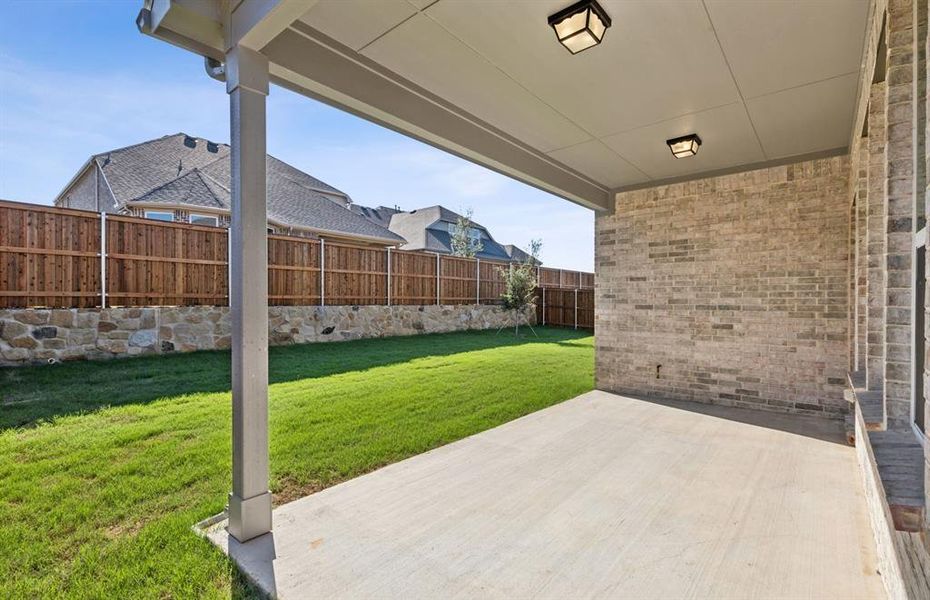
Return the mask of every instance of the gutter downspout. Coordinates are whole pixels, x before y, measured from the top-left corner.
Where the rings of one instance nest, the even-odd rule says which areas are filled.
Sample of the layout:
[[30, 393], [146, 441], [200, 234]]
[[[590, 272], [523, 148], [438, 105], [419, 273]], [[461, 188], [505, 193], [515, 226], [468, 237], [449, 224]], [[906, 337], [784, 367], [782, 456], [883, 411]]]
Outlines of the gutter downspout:
[[226, 83], [226, 68], [225, 63], [210, 57], [204, 57], [204, 67], [207, 75], [215, 80]]

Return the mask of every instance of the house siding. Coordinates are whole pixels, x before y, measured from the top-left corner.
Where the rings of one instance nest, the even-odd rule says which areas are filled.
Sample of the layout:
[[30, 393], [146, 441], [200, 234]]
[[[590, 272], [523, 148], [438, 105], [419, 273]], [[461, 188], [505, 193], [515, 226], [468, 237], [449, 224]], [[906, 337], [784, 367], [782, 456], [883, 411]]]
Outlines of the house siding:
[[798, 413], [840, 416], [845, 410], [843, 391], [848, 360], [848, 214], [849, 158], [842, 156], [617, 194], [614, 213], [596, 219], [597, 388], [620, 393]]
[[117, 212], [115, 200], [109, 189], [103, 176], [99, 174], [96, 166], [93, 162], [72, 185], [69, 189], [62, 193], [56, 202], [57, 206], [76, 209], [109, 212]]

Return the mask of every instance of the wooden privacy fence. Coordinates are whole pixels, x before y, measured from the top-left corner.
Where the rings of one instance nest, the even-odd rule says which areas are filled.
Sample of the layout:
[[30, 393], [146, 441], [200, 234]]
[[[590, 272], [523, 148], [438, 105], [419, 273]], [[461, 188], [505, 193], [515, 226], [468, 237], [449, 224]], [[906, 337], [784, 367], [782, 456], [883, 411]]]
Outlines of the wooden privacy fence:
[[[0, 308], [48, 307], [52, 308], [179, 305], [224, 305], [228, 304], [228, 230], [215, 227], [155, 221], [142, 218], [0, 201]], [[268, 235], [269, 304], [276, 305], [369, 305], [498, 304], [505, 284], [499, 269], [509, 269], [508, 263], [449, 256], [431, 253], [369, 247], [280, 235]], [[538, 267], [538, 315], [541, 323], [593, 328], [593, 273]]]
[[594, 290], [577, 288], [569, 289], [564, 288], [540, 286], [537, 290], [536, 310], [538, 323], [545, 325], [553, 325], [594, 329]]

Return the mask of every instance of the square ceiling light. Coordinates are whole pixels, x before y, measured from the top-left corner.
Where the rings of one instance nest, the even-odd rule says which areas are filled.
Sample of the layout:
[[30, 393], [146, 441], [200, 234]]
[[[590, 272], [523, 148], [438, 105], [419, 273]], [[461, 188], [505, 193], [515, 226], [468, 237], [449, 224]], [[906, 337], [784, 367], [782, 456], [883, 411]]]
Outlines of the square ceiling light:
[[548, 23], [554, 30], [560, 43], [573, 54], [575, 54], [599, 44], [602, 40], [607, 28], [611, 27], [611, 19], [604, 9], [594, 0], [582, 0], [548, 17]]
[[666, 142], [675, 158], [684, 158], [696, 155], [702, 142], [700, 137], [695, 133], [684, 136], [667, 140]]

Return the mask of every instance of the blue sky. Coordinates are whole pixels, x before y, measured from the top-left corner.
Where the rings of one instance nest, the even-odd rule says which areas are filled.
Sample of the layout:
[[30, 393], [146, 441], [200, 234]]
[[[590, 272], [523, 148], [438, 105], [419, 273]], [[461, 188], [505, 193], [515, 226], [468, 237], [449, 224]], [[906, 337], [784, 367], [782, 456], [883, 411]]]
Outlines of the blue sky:
[[[138, 33], [133, 22], [142, 0], [96, 1], [0, 0], [0, 198], [49, 204], [90, 155], [179, 131], [221, 142], [229, 142], [228, 99], [223, 85], [206, 77], [201, 58]], [[593, 212], [333, 108], [273, 86], [268, 103], [268, 149], [271, 154], [347, 192], [358, 204], [398, 206], [406, 210], [440, 203], [454, 210], [473, 207], [475, 220], [488, 227], [499, 242], [527, 246], [530, 238], [543, 238], [543, 262], [561, 268], [593, 270]]]

